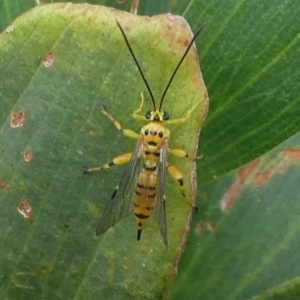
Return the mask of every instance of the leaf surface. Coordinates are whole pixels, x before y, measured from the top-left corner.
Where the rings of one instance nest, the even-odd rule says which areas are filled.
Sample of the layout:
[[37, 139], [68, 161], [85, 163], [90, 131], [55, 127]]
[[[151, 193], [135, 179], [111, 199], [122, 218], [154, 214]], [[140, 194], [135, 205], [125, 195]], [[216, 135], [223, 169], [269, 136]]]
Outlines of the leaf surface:
[[[95, 227], [101, 212], [118, 182], [124, 166], [90, 175], [83, 175], [82, 167], [100, 165], [123, 153], [133, 151], [135, 141], [123, 137], [113, 125], [99, 110], [101, 104], [105, 104], [107, 108], [124, 127], [139, 131], [143, 123], [132, 119], [132, 113], [140, 104], [140, 92], [145, 91], [145, 103], [141, 113], [145, 114], [152, 106], [148, 93], [116, 24], [116, 19], [120, 22], [141, 65], [152, 89], [157, 105], [169, 79], [192, 37], [191, 32], [182, 18], [165, 15], [158, 16], [152, 19], [128, 14], [108, 8], [86, 5], [54, 4], [35, 8], [28, 12], [14, 22], [8, 31], [3, 33], [0, 40], [1, 94], [2, 103], [1, 118], [1, 201], [1, 246], [2, 275], [1, 294], [7, 297], [49, 299], [55, 295], [56, 299], [98, 299], [102, 297], [112, 299], [150, 299], [161, 298], [175, 273], [175, 269], [185, 241], [191, 210], [180, 194], [178, 183], [172, 179], [167, 181], [167, 205], [169, 248], [165, 248], [157, 226], [151, 219], [145, 228], [140, 242], [136, 241], [136, 227], [133, 214], [120, 222], [100, 237], [95, 237]], [[195, 155], [200, 125], [206, 114], [208, 105], [195, 50], [193, 47], [181, 67], [167, 93], [164, 104], [172, 119], [182, 118], [197, 101], [202, 100], [186, 124], [172, 126], [171, 148], [184, 148], [191, 156]], [[190, 160], [170, 157], [169, 162], [176, 165], [184, 174], [187, 198], [193, 198], [196, 191], [195, 164]], [[186, 99], [186, 93], [193, 95]], [[60, 286], [54, 292], [53, 286]]]

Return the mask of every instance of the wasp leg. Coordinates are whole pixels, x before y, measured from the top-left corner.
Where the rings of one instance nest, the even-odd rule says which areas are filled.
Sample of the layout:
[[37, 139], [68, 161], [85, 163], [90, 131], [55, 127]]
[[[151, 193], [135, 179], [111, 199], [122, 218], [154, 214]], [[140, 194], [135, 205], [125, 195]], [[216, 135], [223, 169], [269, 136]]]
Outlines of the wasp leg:
[[185, 151], [181, 149], [176, 149], [168, 148], [168, 153], [172, 154], [173, 155], [178, 157], [185, 158], [192, 160], [200, 159], [204, 156], [202, 155], [194, 157], [189, 156], [186, 151]]
[[165, 121], [166, 124], [180, 124], [184, 123], [190, 118], [192, 113], [196, 108], [202, 101], [205, 97], [204, 95], [203, 97], [198, 100], [187, 113], [184, 117], [178, 119], [170, 120]]
[[180, 192], [184, 198], [185, 198], [188, 203], [193, 209], [195, 213], [199, 210], [198, 209], [197, 206], [195, 206], [186, 198], [184, 186], [184, 182], [182, 174], [178, 168], [174, 166], [167, 163], [167, 169], [169, 173], [172, 177], [178, 181], [179, 185]]
[[111, 167], [115, 165], [118, 165], [126, 163], [131, 159], [132, 155], [132, 153], [125, 153], [121, 155], [116, 157], [111, 161], [102, 165], [102, 166], [90, 168], [84, 167], [83, 170], [84, 174], [90, 173], [92, 172], [99, 171], [110, 168]]
[[101, 112], [111, 120], [115, 126], [120, 132], [126, 136], [132, 138], [137, 139], [139, 138], [139, 134], [138, 134], [132, 130], [128, 129], [124, 129], [116, 119], [109, 113], [108, 112], [105, 105], [101, 105], [101, 109], [100, 107]]
[[141, 112], [144, 102], [144, 95], [142, 91], [140, 95], [141, 97], [141, 103], [139, 107], [140, 108], [135, 109], [133, 113], [133, 118], [137, 119], [138, 120], [144, 120], [148, 121], [147, 120], [145, 117], [145, 116], [138, 114]]

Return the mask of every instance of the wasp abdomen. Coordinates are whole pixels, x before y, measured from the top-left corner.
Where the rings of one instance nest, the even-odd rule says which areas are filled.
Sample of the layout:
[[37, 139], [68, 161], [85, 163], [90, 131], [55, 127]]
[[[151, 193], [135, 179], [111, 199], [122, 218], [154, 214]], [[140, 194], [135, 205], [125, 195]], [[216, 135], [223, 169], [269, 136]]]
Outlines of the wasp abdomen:
[[135, 190], [134, 201], [134, 211], [135, 215], [136, 223], [138, 227], [138, 241], [140, 238], [141, 232], [145, 225], [153, 210], [156, 203], [156, 188], [157, 182], [156, 165], [147, 165], [147, 159], [144, 165], [144, 168], [139, 175]]

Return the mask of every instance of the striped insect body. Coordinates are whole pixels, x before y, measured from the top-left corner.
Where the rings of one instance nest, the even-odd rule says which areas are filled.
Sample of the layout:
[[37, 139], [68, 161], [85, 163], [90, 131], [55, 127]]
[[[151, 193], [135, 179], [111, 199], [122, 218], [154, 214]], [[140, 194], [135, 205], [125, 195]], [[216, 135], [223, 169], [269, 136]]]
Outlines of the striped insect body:
[[[168, 247], [166, 208], [165, 183], [166, 171], [178, 182], [181, 195], [185, 198], [184, 182], [183, 177], [180, 171], [176, 166], [172, 165], [167, 162], [167, 154], [188, 159], [193, 159], [183, 149], [174, 149], [169, 147], [170, 131], [166, 126], [168, 124], [181, 124], [187, 121], [190, 117], [192, 113], [202, 100], [201, 98], [190, 108], [184, 117], [174, 120], [170, 120], [169, 114], [161, 108], [167, 91], [176, 73], [187, 54], [197, 36], [204, 26], [202, 26], [198, 29], [179, 62], [176, 67], [167, 85], [161, 98], [159, 106], [157, 107], [151, 90], [146, 80], [139, 63], [130, 45], [126, 35], [121, 25], [117, 23], [133, 59], [141, 75], [149, 93], [154, 108], [144, 115], [140, 115], [144, 102], [144, 94], [141, 92], [141, 102], [140, 107], [133, 112], [134, 119], [146, 121], [148, 122], [141, 130], [139, 134], [129, 129], [123, 128], [119, 122], [109, 113], [104, 105], [101, 106], [101, 111], [114, 125], [120, 132], [126, 136], [138, 140], [132, 153], [126, 153], [116, 157], [111, 161], [99, 167], [84, 169], [85, 173], [107, 169], [113, 166], [128, 163], [121, 178], [108, 203], [104, 209], [97, 225], [96, 234], [99, 235], [104, 233], [121, 219], [129, 215], [133, 209], [137, 226], [137, 240], [140, 240], [142, 231], [151, 215], [159, 226], [165, 245]], [[193, 205], [187, 200], [191, 206]]]

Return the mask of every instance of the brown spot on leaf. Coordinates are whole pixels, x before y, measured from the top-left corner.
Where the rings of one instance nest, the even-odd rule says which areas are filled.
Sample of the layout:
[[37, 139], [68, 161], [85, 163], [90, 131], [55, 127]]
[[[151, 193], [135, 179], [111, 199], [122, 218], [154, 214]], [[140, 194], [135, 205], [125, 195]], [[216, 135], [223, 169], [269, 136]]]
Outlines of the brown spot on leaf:
[[300, 149], [294, 148], [286, 148], [279, 153], [276, 157], [263, 166], [257, 169], [258, 164], [262, 162], [262, 159], [257, 159], [253, 161], [249, 164], [239, 170], [236, 174], [236, 179], [232, 185], [223, 197], [221, 201], [221, 209], [225, 210], [229, 209], [245, 185], [252, 186], [250, 187], [256, 188], [268, 182], [276, 175], [285, 173], [291, 166], [296, 164], [300, 162]]
[[95, 133], [95, 129], [94, 128], [90, 128], [88, 132], [91, 136], [92, 135]]
[[205, 229], [205, 224], [204, 222], [200, 222], [196, 225], [195, 230], [196, 231], [194, 231], [196, 235], [202, 235], [204, 233]]
[[252, 186], [257, 187], [267, 182], [273, 177], [278, 174], [282, 174], [286, 172], [292, 165], [294, 165], [300, 161], [300, 149], [294, 148], [286, 148], [281, 152], [271, 161], [264, 168], [264, 169], [257, 173], [255, 178], [253, 181]]
[[88, 76], [84, 73], [83, 72], [79, 73], [80, 78], [82, 79], [86, 79], [87, 77]]
[[195, 231], [194, 231], [196, 235], [202, 235], [205, 231], [214, 232], [216, 230], [217, 226], [218, 225], [214, 222], [199, 222], [196, 226]]
[[30, 218], [30, 217], [32, 211], [32, 209], [31, 205], [28, 200], [24, 200], [20, 202], [17, 208], [20, 214], [25, 218]]
[[25, 113], [22, 111], [18, 111], [20, 112], [12, 112], [11, 115], [11, 127], [14, 128], [19, 128], [23, 126], [25, 119]]
[[123, 269], [123, 273], [127, 273], [126, 274], [128, 273], [130, 269], [127, 265], [123, 264], [122, 269]]
[[140, 249], [140, 253], [145, 254], [149, 254], [149, 249], [144, 247]]
[[252, 186], [257, 187], [263, 184], [268, 181], [272, 177], [272, 173], [269, 171], [260, 171], [262, 172], [258, 172], [255, 177], [253, 181]]
[[172, 21], [175, 20], [176, 16], [170, 13], [168, 13], [166, 14], [168, 19]]
[[292, 148], [288, 148], [284, 150], [283, 153], [284, 156], [291, 161], [296, 161], [300, 160], [300, 149]]
[[25, 161], [26, 162], [30, 162], [32, 160], [33, 154], [31, 150], [28, 149], [23, 152], [23, 157]]
[[216, 230], [217, 226], [218, 225], [214, 222], [207, 222], [206, 225], [207, 230], [211, 232], [214, 232]]
[[0, 179], [0, 189], [6, 190], [7, 192], [11, 192], [11, 186], [4, 181], [5, 180]]
[[186, 39], [186, 41], [185, 39], [183, 43], [184, 45], [184, 46], [188, 47], [188, 46], [190, 42], [190, 41]]
[[54, 267], [51, 263], [43, 261], [40, 266], [40, 273], [43, 275], [47, 275], [53, 271]]
[[260, 159], [255, 159], [255, 160], [248, 164], [244, 167], [239, 170], [236, 174], [236, 178], [234, 182], [227, 192], [226, 192], [221, 201], [221, 210], [225, 211], [229, 209], [243, 188], [246, 182], [252, 178], [256, 168], [260, 162]]
[[49, 51], [44, 57], [42, 61], [43, 65], [47, 68], [51, 67], [52, 66], [54, 62], [56, 57], [54, 52], [53, 51]]

